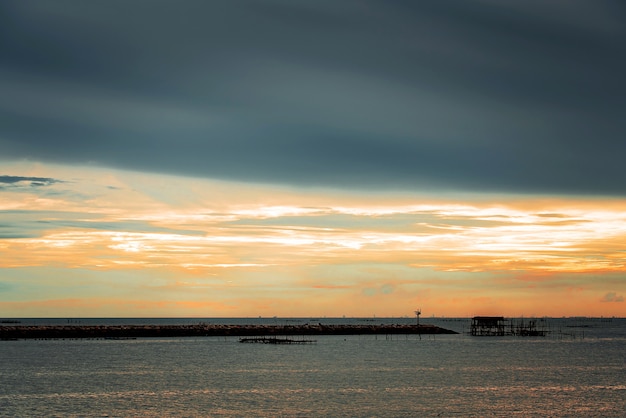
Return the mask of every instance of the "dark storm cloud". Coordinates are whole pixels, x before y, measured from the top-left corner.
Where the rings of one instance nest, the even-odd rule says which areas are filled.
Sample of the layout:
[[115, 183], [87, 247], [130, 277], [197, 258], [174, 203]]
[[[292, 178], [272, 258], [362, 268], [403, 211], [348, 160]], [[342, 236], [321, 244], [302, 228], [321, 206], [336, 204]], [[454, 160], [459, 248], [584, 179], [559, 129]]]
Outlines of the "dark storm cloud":
[[434, 188], [486, 191], [624, 194], [626, 114], [626, 7], [620, 1], [390, 1], [265, 1], [214, 2], [100, 1], [4, 1], [0, 5], [0, 159], [24, 158], [67, 163], [92, 163], [125, 168], [243, 180], [346, 187], [415, 189]]

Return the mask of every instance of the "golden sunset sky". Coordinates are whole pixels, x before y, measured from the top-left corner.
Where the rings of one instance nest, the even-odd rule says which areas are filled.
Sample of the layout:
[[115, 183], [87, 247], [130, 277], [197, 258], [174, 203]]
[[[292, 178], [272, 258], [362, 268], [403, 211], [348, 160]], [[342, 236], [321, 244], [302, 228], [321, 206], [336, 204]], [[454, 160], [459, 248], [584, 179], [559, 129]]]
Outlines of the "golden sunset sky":
[[553, 2], [299, 2], [273, 0], [260, 2], [146, 2], [12, 1], [1, 4], [0, 99], [0, 317], [368, 317], [411, 316], [419, 306], [424, 316], [626, 316], [626, 135], [625, 29], [615, 2], [557, 4]]
[[[574, 315], [613, 316], [622, 315], [626, 245], [626, 202], [619, 199], [588, 199], [479, 195], [453, 196], [391, 193], [353, 193], [207, 180], [96, 168], [12, 163], [9, 172], [20, 174], [20, 181], [5, 184], [2, 191], [1, 290], [0, 315], [5, 316], [279, 316], [404, 316], [420, 305], [427, 315], [462, 316], [486, 314], [567, 316]], [[45, 182], [43, 174], [66, 180]]]

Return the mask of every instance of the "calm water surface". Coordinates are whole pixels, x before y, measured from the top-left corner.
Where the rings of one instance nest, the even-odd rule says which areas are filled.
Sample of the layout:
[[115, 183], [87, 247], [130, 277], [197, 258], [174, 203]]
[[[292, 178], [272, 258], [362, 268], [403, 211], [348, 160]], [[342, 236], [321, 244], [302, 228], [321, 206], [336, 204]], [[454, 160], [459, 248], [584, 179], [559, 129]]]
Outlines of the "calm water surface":
[[[626, 321], [615, 319], [611, 321], [590, 320], [585, 323], [558, 320], [551, 337], [539, 338], [447, 336], [319, 336], [313, 345], [281, 345], [239, 344], [237, 338], [224, 337], [118, 340], [25, 340], [0, 342], [0, 416], [178, 416], [513, 416], [626, 416]], [[462, 330], [468, 322], [425, 321], [451, 329]]]

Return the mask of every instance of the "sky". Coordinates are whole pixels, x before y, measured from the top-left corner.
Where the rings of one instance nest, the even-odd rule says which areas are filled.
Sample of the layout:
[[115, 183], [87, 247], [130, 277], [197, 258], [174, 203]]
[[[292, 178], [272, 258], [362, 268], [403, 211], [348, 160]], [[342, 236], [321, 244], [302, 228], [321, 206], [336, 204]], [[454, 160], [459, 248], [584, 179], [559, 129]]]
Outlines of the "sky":
[[5, 1], [0, 6], [0, 317], [102, 317], [411, 316], [418, 306], [424, 316], [626, 316], [626, 79], [626, 6], [620, 1], [544, 0], [408, 1], [244, 0], [224, 1]]

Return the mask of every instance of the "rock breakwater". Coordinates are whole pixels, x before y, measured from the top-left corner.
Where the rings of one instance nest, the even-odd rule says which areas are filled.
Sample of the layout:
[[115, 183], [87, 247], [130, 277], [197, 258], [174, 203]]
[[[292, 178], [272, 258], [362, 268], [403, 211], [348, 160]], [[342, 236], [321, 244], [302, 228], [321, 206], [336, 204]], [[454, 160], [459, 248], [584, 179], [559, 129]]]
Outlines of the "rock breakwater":
[[173, 337], [224, 336], [236, 336], [240, 337], [257, 336], [325, 335], [410, 334], [456, 334], [456, 332], [432, 325], [423, 324], [419, 325], [324, 325], [320, 324], [288, 325], [239, 325], [205, 324], [201, 323], [192, 325], [58, 325], [28, 326], [21, 325], [7, 326], [0, 326], [0, 339], [4, 340], [25, 339], [57, 339], [140, 338]]

